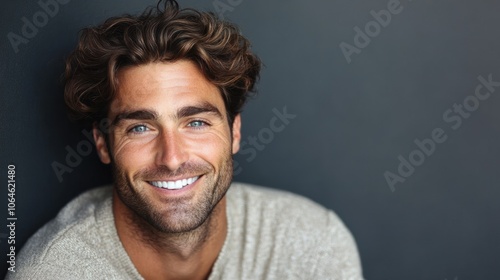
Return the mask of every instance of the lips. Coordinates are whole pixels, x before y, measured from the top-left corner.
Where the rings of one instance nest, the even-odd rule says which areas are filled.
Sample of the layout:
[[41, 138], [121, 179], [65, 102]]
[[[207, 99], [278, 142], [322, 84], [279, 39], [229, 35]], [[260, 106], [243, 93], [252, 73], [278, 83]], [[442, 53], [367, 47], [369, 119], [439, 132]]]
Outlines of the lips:
[[174, 181], [150, 181], [149, 183], [154, 186], [160, 188], [168, 189], [172, 190], [181, 189], [197, 181], [199, 177], [200, 176], [194, 176], [196, 177], [182, 179]]

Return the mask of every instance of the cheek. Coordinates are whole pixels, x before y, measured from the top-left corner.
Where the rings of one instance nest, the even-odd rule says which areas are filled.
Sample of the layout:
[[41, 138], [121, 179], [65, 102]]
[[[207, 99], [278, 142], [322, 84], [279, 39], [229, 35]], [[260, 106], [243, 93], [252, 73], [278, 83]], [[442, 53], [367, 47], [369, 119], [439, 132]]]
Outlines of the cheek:
[[216, 131], [218, 132], [212, 131], [214, 132], [208, 132], [204, 134], [189, 138], [186, 142], [186, 147], [188, 147], [188, 150], [202, 158], [206, 161], [212, 163], [219, 162], [225, 158], [231, 151], [231, 139], [229, 136], [229, 132], [225, 133], [226, 132]]
[[144, 166], [151, 162], [152, 154], [153, 151], [151, 143], [141, 143], [136, 141], [130, 140], [124, 140], [117, 142], [113, 149], [113, 155], [116, 165], [122, 168], [133, 169], [139, 169]]
[[[225, 130], [219, 130], [209, 131], [205, 133], [186, 133], [180, 132], [176, 138], [177, 144], [177, 148], [181, 149], [183, 153], [187, 155], [185, 161], [200, 159], [207, 162], [216, 167], [228, 157], [231, 155], [231, 139], [229, 129]], [[121, 169], [138, 170], [155, 165], [157, 154], [167, 147], [157, 135], [153, 135], [142, 139], [133, 139], [127, 138], [116, 141], [112, 148], [112, 155], [116, 165]]]

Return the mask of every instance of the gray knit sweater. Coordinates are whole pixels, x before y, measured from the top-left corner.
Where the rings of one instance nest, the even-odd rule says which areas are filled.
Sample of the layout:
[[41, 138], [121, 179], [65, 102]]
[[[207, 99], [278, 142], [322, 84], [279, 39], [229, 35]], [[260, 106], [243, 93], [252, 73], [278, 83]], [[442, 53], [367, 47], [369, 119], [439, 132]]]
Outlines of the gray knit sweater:
[[[355, 243], [350, 233], [334, 213], [305, 198], [290, 193], [237, 183], [233, 183], [227, 194], [228, 234], [222, 249], [214, 265], [209, 279], [335, 279], [362, 280], [360, 261]], [[76, 198], [63, 208], [56, 218], [39, 230], [27, 243], [19, 254], [15, 273], [8, 271], [6, 279], [143, 279], [134, 266], [123, 247], [116, 232], [112, 210], [111, 187], [104, 187], [89, 191]]]

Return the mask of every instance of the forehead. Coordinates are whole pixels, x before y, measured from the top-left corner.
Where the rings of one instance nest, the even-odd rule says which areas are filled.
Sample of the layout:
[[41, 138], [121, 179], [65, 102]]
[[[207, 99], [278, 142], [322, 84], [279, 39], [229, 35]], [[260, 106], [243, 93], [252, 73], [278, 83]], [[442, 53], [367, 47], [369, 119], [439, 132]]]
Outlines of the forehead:
[[117, 90], [110, 107], [110, 112], [126, 109], [132, 109], [140, 107], [151, 108], [159, 107], [163, 110], [173, 109], [180, 106], [186, 106], [190, 103], [198, 102], [207, 102], [212, 104], [218, 108], [221, 112], [225, 112], [224, 103], [220, 91], [214, 84], [207, 80], [198, 68], [193, 62], [185, 60], [173, 62], [157, 62], [136, 66], [127, 67], [119, 71], [117, 75]]

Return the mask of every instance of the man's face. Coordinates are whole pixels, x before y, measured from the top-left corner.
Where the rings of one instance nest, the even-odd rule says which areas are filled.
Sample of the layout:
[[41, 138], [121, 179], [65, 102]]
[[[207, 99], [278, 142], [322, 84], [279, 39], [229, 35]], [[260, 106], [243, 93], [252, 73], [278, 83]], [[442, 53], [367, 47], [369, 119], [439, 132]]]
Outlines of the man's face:
[[232, 133], [229, 126], [223, 100], [217, 87], [209, 82], [192, 62], [185, 61], [154, 63], [126, 68], [118, 72], [118, 86], [116, 95], [110, 106], [108, 116], [112, 123], [109, 135], [109, 151], [102, 133], [94, 131], [98, 153], [103, 163], [112, 163], [115, 177], [115, 189], [122, 203], [160, 231], [172, 233], [185, 232], [196, 228], [204, 222], [217, 204], [224, 196], [232, 179], [232, 154], [238, 152], [240, 137], [240, 116], [235, 117]]

